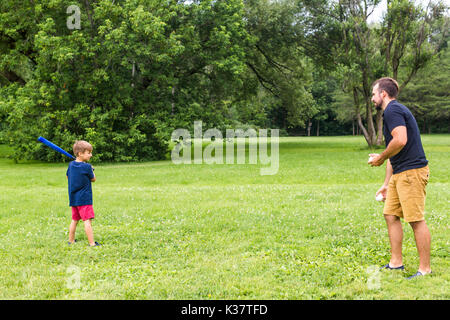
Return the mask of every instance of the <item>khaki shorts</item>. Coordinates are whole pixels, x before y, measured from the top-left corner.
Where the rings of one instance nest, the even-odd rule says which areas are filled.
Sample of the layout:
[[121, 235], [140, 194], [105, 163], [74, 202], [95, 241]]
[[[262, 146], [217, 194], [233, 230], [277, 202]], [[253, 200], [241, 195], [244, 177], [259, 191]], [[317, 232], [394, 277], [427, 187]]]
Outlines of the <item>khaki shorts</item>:
[[414, 222], [424, 220], [424, 216], [426, 192], [426, 185], [428, 184], [429, 176], [429, 167], [426, 166], [422, 168], [407, 170], [397, 174], [392, 175], [389, 182], [387, 194], [383, 212], [384, 215], [394, 215], [403, 218], [407, 222]]

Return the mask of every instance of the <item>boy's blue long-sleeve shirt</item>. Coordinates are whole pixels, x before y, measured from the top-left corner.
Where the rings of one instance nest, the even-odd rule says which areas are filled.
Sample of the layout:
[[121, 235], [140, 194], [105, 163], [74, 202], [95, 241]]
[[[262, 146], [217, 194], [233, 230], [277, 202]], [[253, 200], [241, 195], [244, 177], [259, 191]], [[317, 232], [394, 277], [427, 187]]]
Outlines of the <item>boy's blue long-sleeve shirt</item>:
[[94, 177], [92, 166], [89, 163], [73, 161], [69, 163], [69, 165], [66, 174], [68, 178], [69, 205], [70, 206], [75, 206], [92, 205], [93, 201], [91, 181]]

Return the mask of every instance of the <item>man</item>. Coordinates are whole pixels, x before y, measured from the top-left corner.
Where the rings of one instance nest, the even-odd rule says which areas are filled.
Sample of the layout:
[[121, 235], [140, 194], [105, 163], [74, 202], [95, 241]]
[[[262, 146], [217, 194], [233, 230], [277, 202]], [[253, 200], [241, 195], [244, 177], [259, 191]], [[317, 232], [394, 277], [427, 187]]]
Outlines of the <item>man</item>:
[[430, 246], [431, 240], [430, 233], [424, 219], [424, 210], [426, 193], [425, 188], [428, 182], [429, 176], [428, 162], [425, 156], [421, 141], [420, 134], [416, 121], [409, 109], [396, 101], [398, 90], [398, 83], [393, 78], [381, 78], [373, 83], [372, 100], [378, 110], [383, 110], [383, 132], [386, 143], [386, 149], [380, 154], [370, 154], [373, 160], [369, 162], [372, 166], [380, 166], [387, 160], [385, 180], [383, 186], [377, 191], [376, 195], [382, 194], [385, 204], [383, 212], [387, 225], [391, 248], [391, 258], [389, 263], [382, 268], [391, 270], [396, 269], [403, 270], [402, 255], [402, 246], [403, 232], [400, 217], [410, 224], [413, 230], [420, 261], [417, 273], [407, 279], [413, 278], [431, 273], [430, 260]]

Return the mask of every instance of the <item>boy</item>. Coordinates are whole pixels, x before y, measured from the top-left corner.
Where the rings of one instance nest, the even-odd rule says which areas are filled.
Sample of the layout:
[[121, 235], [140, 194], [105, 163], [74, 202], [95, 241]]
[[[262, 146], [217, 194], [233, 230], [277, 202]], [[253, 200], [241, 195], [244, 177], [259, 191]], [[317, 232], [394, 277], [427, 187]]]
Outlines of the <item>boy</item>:
[[99, 246], [100, 244], [94, 240], [93, 232], [91, 222], [94, 217], [91, 182], [95, 182], [96, 178], [91, 165], [87, 163], [92, 156], [92, 145], [85, 141], [76, 141], [73, 147], [73, 152], [77, 159], [69, 163], [66, 175], [68, 180], [69, 204], [72, 208], [72, 221], [69, 228], [69, 245], [75, 243], [75, 232], [79, 220], [83, 220], [86, 234], [90, 246]]

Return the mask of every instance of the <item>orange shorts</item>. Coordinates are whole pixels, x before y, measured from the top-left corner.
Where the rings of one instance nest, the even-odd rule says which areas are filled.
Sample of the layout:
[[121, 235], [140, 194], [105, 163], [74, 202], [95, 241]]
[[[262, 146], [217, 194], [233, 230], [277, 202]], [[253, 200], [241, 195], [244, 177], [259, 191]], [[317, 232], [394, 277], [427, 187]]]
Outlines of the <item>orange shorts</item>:
[[420, 168], [407, 170], [391, 176], [388, 187], [386, 199], [383, 212], [384, 215], [394, 215], [402, 218], [407, 222], [414, 222], [424, 220], [424, 216], [426, 192], [426, 185], [428, 184], [429, 176], [429, 167], [427, 166]]

